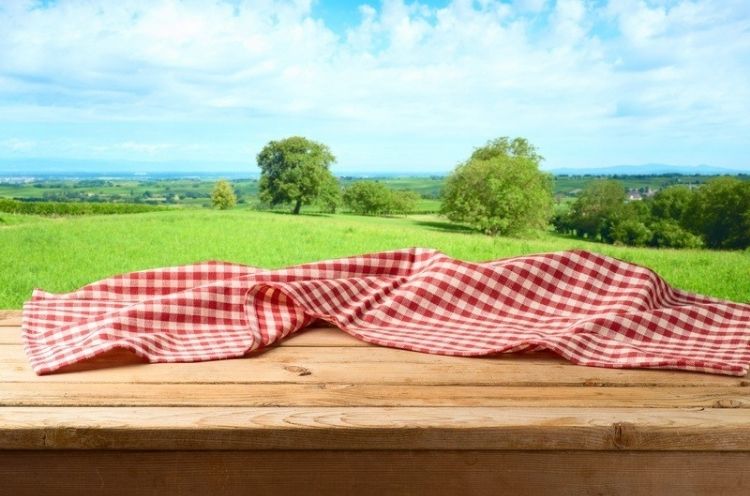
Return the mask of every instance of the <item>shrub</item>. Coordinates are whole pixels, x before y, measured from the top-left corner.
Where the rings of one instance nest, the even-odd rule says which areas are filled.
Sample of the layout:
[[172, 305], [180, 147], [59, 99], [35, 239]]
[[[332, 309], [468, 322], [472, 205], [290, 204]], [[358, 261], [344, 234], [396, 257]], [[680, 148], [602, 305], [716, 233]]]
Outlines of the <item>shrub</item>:
[[224, 179], [216, 182], [212, 192], [211, 197], [213, 207], [223, 210], [231, 208], [235, 206], [237, 202], [237, 197], [230, 183]]
[[725, 177], [712, 180], [697, 190], [691, 198], [682, 225], [695, 234], [701, 235], [706, 245], [711, 248], [730, 249], [745, 248], [750, 246], [750, 183], [736, 178]]
[[666, 188], [657, 192], [649, 202], [651, 214], [655, 219], [673, 220], [679, 223], [683, 220], [689, 207], [691, 201], [694, 194], [690, 189], [683, 185], [679, 185]]
[[355, 213], [360, 214], [381, 215], [390, 212], [392, 199], [390, 190], [381, 183], [373, 181], [358, 181], [351, 184], [345, 191], [343, 197], [344, 204]]
[[490, 142], [484, 147], [477, 149], [468, 160], [457, 167], [446, 180], [441, 208], [441, 212], [453, 221], [466, 223], [488, 234], [515, 234], [528, 229], [547, 227], [552, 214], [552, 188], [551, 177], [539, 170], [540, 157], [532, 146], [524, 138], [517, 138], [511, 141], [507, 138], [502, 138]]
[[644, 223], [634, 218], [630, 218], [622, 221], [613, 226], [611, 232], [611, 238], [613, 243], [619, 243], [631, 246], [646, 246], [651, 240], [653, 233]]
[[403, 214], [407, 214], [413, 212], [416, 208], [418, 202], [421, 198], [419, 194], [413, 191], [400, 190], [398, 191], [390, 191], [391, 197], [391, 202], [390, 210], [392, 213]]
[[25, 202], [7, 199], [0, 199], [0, 211], [15, 214], [50, 216], [102, 215], [138, 213], [163, 210], [165, 208], [145, 205], [117, 203], [87, 203], [81, 202], [73, 203], [51, 202]]
[[700, 248], [704, 245], [702, 239], [698, 236], [682, 228], [678, 223], [673, 220], [661, 220], [652, 224], [650, 227], [653, 233], [652, 239], [650, 244], [655, 247], [672, 248]]
[[596, 180], [589, 183], [571, 207], [569, 223], [579, 236], [587, 236], [593, 238], [599, 238], [605, 241], [612, 241], [612, 229], [621, 219], [625, 198], [625, 190], [620, 182], [613, 180]]
[[317, 200], [323, 212], [330, 213], [335, 213], [342, 200], [341, 189], [339, 182], [334, 176], [329, 174], [325, 179], [321, 185]]

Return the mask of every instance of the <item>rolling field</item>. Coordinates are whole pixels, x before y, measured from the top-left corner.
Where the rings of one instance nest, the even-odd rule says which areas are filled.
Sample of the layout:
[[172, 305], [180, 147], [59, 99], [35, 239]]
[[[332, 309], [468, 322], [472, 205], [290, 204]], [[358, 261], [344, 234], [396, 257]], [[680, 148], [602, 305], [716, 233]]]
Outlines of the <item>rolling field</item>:
[[299, 215], [244, 210], [175, 209], [160, 212], [120, 215], [48, 218], [0, 214], [0, 308], [19, 308], [35, 286], [53, 292], [68, 291], [95, 280], [126, 271], [218, 259], [272, 268], [311, 261], [375, 251], [418, 246], [438, 249], [454, 257], [478, 261], [531, 253], [580, 248], [599, 252], [651, 267], [677, 287], [742, 302], [750, 302], [750, 253], [690, 250], [661, 250], [610, 246], [542, 233], [532, 239], [492, 238], [446, 222], [439, 217], [424, 215], [396, 218], [366, 217], [347, 215]]
[[[103, 201], [167, 203], [195, 206], [210, 206], [210, 194], [216, 180], [192, 178], [162, 179], [42, 179], [31, 182], [13, 184], [0, 182], [0, 197], [60, 201]], [[392, 189], [414, 191], [427, 200], [438, 200], [445, 182], [445, 177], [398, 177], [364, 178], [347, 176], [338, 178], [342, 187], [347, 187], [357, 180], [377, 180]], [[673, 175], [616, 176], [626, 189], [650, 188], [656, 190], [677, 184], [700, 184], [717, 176], [691, 176]], [[553, 185], [555, 195], [574, 195], [590, 182], [601, 177], [591, 176], [556, 176]], [[245, 178], [231, 180], [240, 199], [249, 204], [257, 201], [258, 183], [256, 179]], [[749, 176], [737, 176], [745, 180]]]

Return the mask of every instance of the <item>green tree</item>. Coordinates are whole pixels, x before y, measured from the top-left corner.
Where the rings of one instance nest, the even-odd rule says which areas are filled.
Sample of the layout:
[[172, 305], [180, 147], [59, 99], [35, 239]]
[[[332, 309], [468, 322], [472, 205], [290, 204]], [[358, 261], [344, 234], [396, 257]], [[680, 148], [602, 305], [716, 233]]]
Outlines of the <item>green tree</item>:
[[501, 137], [490, 141], [484, 146], [475, 149], [469, 160], [488, 160], [500, 157], [522, 157], [527, 158], [539, 165], [544, 159], [537, 151], [535, 147], [524, 138], [518, 137], [511, 140], [509, 137]]
[[391, 190], [390, 195], [390, 212], [400, 214], [407, 214], [413, 212], [416, 208], [418, 202], [421, 198], [419, 194], [413, 191], [405, 190]]
[[363, 215], [367, 214], [374, 215], [380, 215], [385, 214], [391, 211], [392, 203], [391, 191], [384, 184], [374, 181], [356, 181], [347, 187], [343, 195], [344, 204], [355, 213]]
[[540, 171], [539, 166], [542, 159], [534, 147], [522, 138], [511, 139], [503, 137], [488, 142], [486, 146], [476, 149], [467, 161], [459, 165], [447, 178], [443, 193], [441, 212], [453, 221], [466, 223], [488, 234], [515, 234], [527, 229], [546, 227], [552, 214], [552, 183], [551, 176]]
[[654, 219], [672, 220], [680, 223], [684, 218], [691, 201], [693, 193], [689, 188], [683, 185], [678, 185], [659, 190], [649, 202], [651, 213]]
[[703, 244], [702, 238], [682, 228], [675, 220], [662, 219], [655, 222], [649, 226], [653, 234], [650, 244], [652, 246], [664, 248], [701, 248]]
[[651, 242], [653, 233], [644, 223], [636, 218], [631, 217], [623, 220], [614, 225], [612, 229], [611, 236], [613, 242], [633, 246], [645, 246]]
[[237, 202], [237, 198], [231, 184], [225, 180], [220, 180], [215, 183], [211, 196], [212, 203], [214, 208], [218, 208], [223, 210], [231, 208], [235, 206]]
[[324, 212], [331, 213], [335, 213], [342, 200], [341, 187], [337, 179], [330, 174], [329, 177], [321, 184], [321, 188], [318, 197], [318, 202]]
[[336, 160], [334, 156], [326, 145], [297, 136], [293, 136], [282, 140], [269, 142], [257, 156], [257, 162], [261, 170], [261, 177], [259, 183], [259, 191], [261, 200], [273, 206], [278, 204], [293, 203], [292, 214], [298, 214], [302, 205], [312, 203], [318, 196], [323, 185], [332, 178], [328, 167]]
[[576, 231], [578, 236], [599, 237], [604, 241], [612, 241], [611, 233], [613, 228], [621, 219], [626, 194], [623, 185], [617, 180], [596, 180], [587, 184], [583, 191], [573, 204], [570, 211], [570, 224]]
[[695, 192], [686, 211], [684, 222], [685, 227], [696, 234], [701, 235], [706, 245], [711, 248], [735, 249], [750, 247], [750, 183], [736, 178], [724, 177], [709, 181]]

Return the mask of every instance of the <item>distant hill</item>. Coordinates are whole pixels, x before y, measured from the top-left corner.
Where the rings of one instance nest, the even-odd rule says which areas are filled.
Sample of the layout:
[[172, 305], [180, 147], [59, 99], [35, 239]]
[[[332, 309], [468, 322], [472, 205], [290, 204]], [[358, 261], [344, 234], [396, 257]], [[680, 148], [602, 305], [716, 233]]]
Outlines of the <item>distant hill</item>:
[[[23, 176], [31, 176], [41, 178], [133, 177], [145, 180], [165, 178], [197, 178], [208, 179], [221, 177], [230, 179], [247, 178], [258, 178], [259, 171], [254, 163], [234, 163], [224, 162], [208, 163], [184, 161], [143, 162], [127, 161], [72, 159], [35, 159], [31, 158], [17, 159], [0, 158], [0, 177]], [[687, 166], [650, 163], [639, 165], [624, 165], [596, 168], [565, 167], [547, 169], [554, 175], [584, 176], [681, 174], [686, 175], [723, 175], [750, 174], [750, 170], [731, 169], [706, 165]], [[406, 168], [396, 171], [383, 169], [370, 171], [347, 170], [334, 167], [332, 172], [339, 177], [360, 178], [395, 178], [400, 177], [423, 178], [435, 178], [447, 176], [447, 172], [439, 170], [427, 171], [410, 171]]]
[[188, 177], [257, 177], [257, 167], [253, 164], [240, 164], [229, 162], [204, 163], [200, 162], [182, 161], [141, 162], [135, 161], [77, 159], [38, 159], [30, 158], [16, 159], [0, 158], [0, 176], [68, 177], [130, 177], [153, 178]]
[[596, 168], [555, 168], [548, 171], [555, 175], [645, 175], [668, 174], [701, 175], [734, 175], [744, 173], [750, 173], [750, 171], [746, 171], [705, 165], [691, 166], [687, 166], [663, 164], [644, 164], [640, 165], [624, 165]]

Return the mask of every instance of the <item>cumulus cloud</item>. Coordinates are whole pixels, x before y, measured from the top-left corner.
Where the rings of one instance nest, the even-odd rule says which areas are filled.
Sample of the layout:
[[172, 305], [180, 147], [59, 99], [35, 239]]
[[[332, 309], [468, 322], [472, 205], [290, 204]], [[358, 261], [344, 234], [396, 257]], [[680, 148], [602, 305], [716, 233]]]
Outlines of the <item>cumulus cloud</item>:
[[[124, 0], [116, 2], [68, 0], [44, 3], [28, 0], [8, 0], [0, 4], [0, 113], [7, 123], [142, 123], [200, 123], [208, 128], [251, 127], [257, 140], [303, 131], [328, 140], [350, 167], [370, 160], [375, 148], [380, 162], [400, 160], [396, 147], [413, 157], [434, 149], [439, 151], [424, 164], [446, 169], [484, 140], [501, 134], [521, 134], [540, 144], [554, 165], [602, 162], [602, 147], [621, 153], [611, 161], [663, 160], [654, 154], [660, 142], [723, 142], [739, 151], [749, 128], [750, 8], [745, 0], [685, 0], [679, 1], [611, 0], [605, 3], [580, 0], [453, 1], [441, 6], [398, 0], [364, 3], [358, 8], [359, 20], [344, 30], [332, 31], [309, 0]], [[159, 147], [148, 140], [112, 137], [107, 144], [83, 135], [94, 146], [119, 146], [124, 153], [162, 156], [196, 140], [194, 133], [178, 141], [173, 134], [156, 139], [175, 146]], [[246, 153], [246, 143], [225, 143]]]

